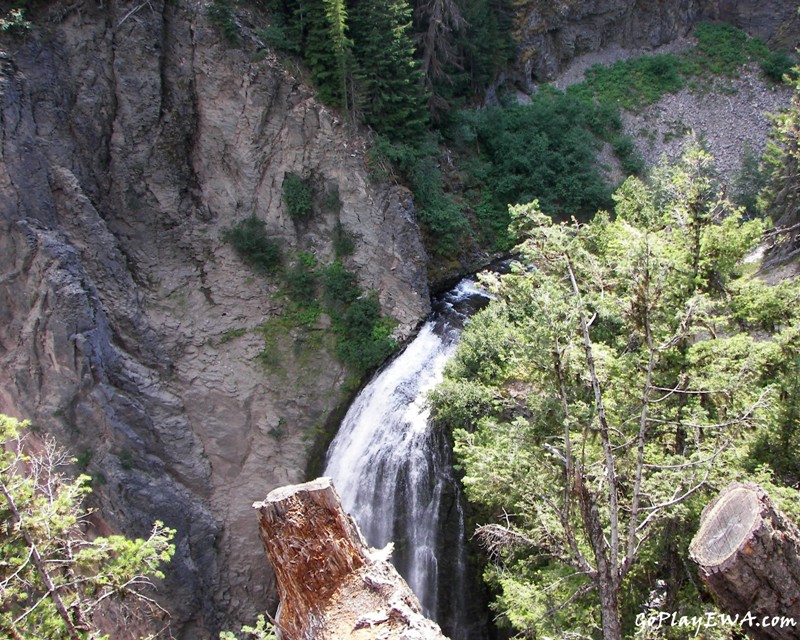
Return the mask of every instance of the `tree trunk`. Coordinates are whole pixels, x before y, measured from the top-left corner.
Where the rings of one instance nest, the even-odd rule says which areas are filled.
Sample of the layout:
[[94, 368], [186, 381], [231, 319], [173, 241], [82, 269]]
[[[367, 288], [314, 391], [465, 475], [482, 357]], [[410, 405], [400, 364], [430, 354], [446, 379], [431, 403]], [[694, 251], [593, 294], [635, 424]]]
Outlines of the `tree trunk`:
[[703, 510], [700, 529], [691, 542], [690, 555], [700, 566], [701, 575], [723, 610], [745, 619], [744, 629], [754, 638], [763, 639], [796, 640], [800, 635], [800, 531], [773, 504], [764, 491], [756, 485], [734, 483]]
[[619, 607], [619, 588], [615, 585], [615, 581], [611, 575], [598, 576], [598, 589], [601, 605], [601, 620], [603, 635], [603, 640], [622, 640], [622, 631]]
[[277, 619], [283, 640], [322, 640], [351, 637], [367, 640], [380, 637], [388, 640], [413, 637], [422, 640], [445, 640], [438, 626], [423, 616], [417, 599], [388, 560], [391, 545], [380, 552], [367, 547], [355, 522], [342, 509], [339, 498], [329, 478], [321, 478], [305, 484], [282, 487], [272, 491], [264, 502], [253, 504], [259, 513], [261, 538], [276, 575], [280, 604]]

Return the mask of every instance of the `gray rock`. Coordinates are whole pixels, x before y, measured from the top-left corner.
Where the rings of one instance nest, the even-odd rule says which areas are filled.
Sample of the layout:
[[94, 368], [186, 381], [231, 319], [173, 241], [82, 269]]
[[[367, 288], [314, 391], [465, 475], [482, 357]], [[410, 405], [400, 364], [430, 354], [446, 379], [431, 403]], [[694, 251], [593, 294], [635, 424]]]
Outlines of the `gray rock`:
[[[23, 38], [0, 35], [0, 262], [0, 411], [32, 420], [78, 454], [96, 480], [95, 500], [112, 528], [142, 536], [156, 518], [177, 529], [177, 551], [162, 592], [177, 637], [213, 638], [220, 628], [235, 628], [275, 602], [274, 582], [263, 555], [249, 504], [275, 486], [303, 480], [314, 434], [346, 396], [346, 373], [324, 341], [324, 324], [318, 326], [321, 342], [312, 348], [291, 331], [279, 338], [280, 365], [265, 369], [258, 357], [265, 342], [257, 328], [281, 311], [276, 282], [253, 274], [222, 240], [223, 230], [248, 215], [258, 215], [288, 251], [312, 251], [324, 262], [333, 259], [332, 231], [339, 222], [356, 238], [354, 255], [345, 259], [365, 289], [376, 289], [385, 312], [398, 320], [398, 336], [408, 335], [429, 310], [425, 256], [407, 190], [369, 182], [364, 162], [365, 140], [340, 122], [337, 115], [316, 102], [310, 89], [280, 67], [271, 55], [255, 63], [256, 43], [244, 26], [241, 48], [229, 48], [206, 19], [204, 5], [153, 0], [132, 13], [133, 6], [81, 1], [38, 6], [29, 16], [37, 26]], [[311, 176], [317, 199], [336, 186], [343, 204], [340, 212], [320, 208], [309, 223], [297, 224], [286, 214], [281, 187], [287, 172]], [[244, 328], [245, 334], [227, 342], [219, 339], [227, 332]], [[253, 24], [259, 17], [246, 15], [241, 24]]]

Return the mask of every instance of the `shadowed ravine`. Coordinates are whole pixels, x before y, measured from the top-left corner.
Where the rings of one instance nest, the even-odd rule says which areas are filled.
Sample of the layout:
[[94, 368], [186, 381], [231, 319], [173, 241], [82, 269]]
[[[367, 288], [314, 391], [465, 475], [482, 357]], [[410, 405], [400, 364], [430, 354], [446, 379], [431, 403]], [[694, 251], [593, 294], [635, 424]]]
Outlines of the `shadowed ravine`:
[[355, 517], [370, 546], [381, 548], [391, 541], [395, 544], [393, 562], [421, 601], [427, 615], [436, 620], [452, 640], [476, 640], [486, 637], [485, 612], [476, 611], [476, 598], [470, 594], [474, 581], [469, 574], [462, 499], [451, 465], [451, 450], [445, 435], [431, 426], [425, 403], [425, 395], [441, 380], [444, 366], [455, 350], [465, 319], [489, 300], [470, 280], [465, 280], [434, 304], [434, 310], [416, 338], [363, 389], [350, 407], [329, 450], [325, 475], [332, 477], [345, 507]]

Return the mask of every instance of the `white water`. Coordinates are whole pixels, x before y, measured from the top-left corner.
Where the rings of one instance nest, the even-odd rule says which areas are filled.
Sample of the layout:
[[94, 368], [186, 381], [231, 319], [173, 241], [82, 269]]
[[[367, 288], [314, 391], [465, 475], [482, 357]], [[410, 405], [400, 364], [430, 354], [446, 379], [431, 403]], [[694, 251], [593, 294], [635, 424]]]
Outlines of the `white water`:
[[[465, 318], [485, 297], [470, 280], [465, 280], [442, 299], [413, 342], [363, 389], [349, 409], [329, 449], [325, 474], [332, 478], [346, 510], [352, 514], [370, 545], [379, 549], [391, 541], [395, 543], [394, 563], [421, 602], [427, 615], [449, 625], [452, 638], [469, 636], [459, 621], [459, 612], [466, 609], [465, 593], [466, 551], [463, 533], [464, 521], [457, 485], [451, 472], [449, 452], [445, 437], [430, 427], [424, 400], [427, 393], [442, 379], [444, 366], [455, 350]], [[444, 593], [447, 604], [440, 607], [440, 596]], [[446, 572], [445, 581], [440, 580], [441, 572]], [[449, 558], [437, 557], [446, 552]]]

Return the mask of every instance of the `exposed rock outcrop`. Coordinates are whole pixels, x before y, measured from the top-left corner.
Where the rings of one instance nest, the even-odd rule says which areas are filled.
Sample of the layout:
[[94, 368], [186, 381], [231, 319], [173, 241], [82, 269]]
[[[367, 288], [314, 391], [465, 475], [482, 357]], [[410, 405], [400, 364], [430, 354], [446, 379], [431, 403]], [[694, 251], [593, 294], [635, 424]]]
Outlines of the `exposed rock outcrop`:
[[420, 603], [388, 560], [390, 549], [379, 551], [369, 549], [353, 519], [345, 513], [330, 478], [320, 478], [305, 484], [281, 487], [272, 491], [263, 502], [254, 503], [253, 507], [258, 511], [261, 535], [267, 555], [277, 574], [281, 603], [277, 620], [284, 640], [335, 640], [346, 638], [369, 640], [445, 640], [438, 626], [422, 616]]
[[522, 85], [530, 92], [536, 83], [550, 81], [575, 57], [612, 45], [630, 49], [653, 48], [686, 35], [698, 20], [721, 20], [731, 23], [753, 35], [762, 37], [771, 45], [793, 51], [799, 42], [800, 24], [794, 3], [778, 0], [756, 2], [740, 0], [528, 0], [517, 4], [514, 14], [514, 25], [519, 46], [517, 64]]
[[[84, 469], [94, 476], [97, 499], [108, 521], [129, 533], [145, 533], [156, 517], [178, 530], [176, 556], [164, 592], [178, 637], [206, 638], [275, 604], [274, 582], [263, 558], [249, 504], [262, 495], [263, 487], [302, 480], [313, 434], [345, 396], [346, 372], [321, 339], [310, 348], [289, 328], [281, 338], [279, 360], [266, 369], [258, 357], [265, 344], [258, 327], [282, 311], [277, 282], [257, 276], [240, 261], [222, 239], [223, 230], [246, 216], [257, 214], [288, 251], [313, 251], [324, 262], [332, 259], [331, 231], [338, 222], [356, 237], [355, 253], [345, 260], [365, 289], [377, 289], [384, 312], [398, 320], [400, 334], [407, 334], [429, 310], [425, 253], [419, 240], [411, 197], [404, 188], [369, 183], [363, 159], [364, 140], [353, 135], [266, 51], [259, 61], [252, 27], [260, 17], [240, 13], [241, 45], [231, 48], [206, 18], [205, 2], [70, 2], [35, 3], [27, 17], [36, 25], [26, 35], [0, 34], [0, 411], [32, 420], [71, 447]], [[319, 207], [310, 222], [297, 224], [285, 213], [281, 183], [288, 172], [308, 176], [319, 200], [336, 188], [342, 203], [340, 212]]]

